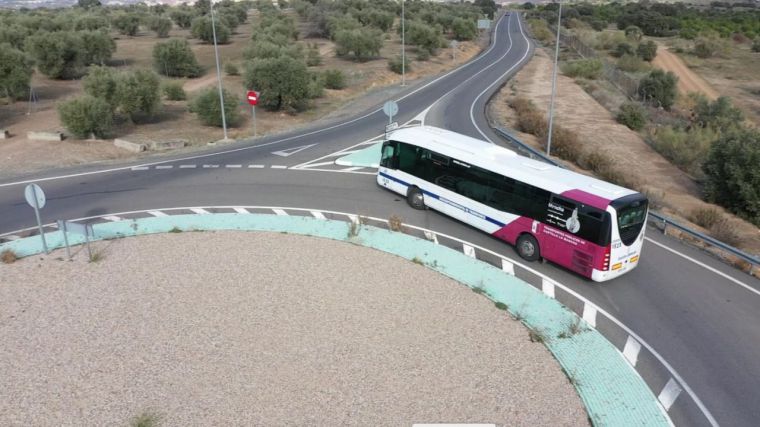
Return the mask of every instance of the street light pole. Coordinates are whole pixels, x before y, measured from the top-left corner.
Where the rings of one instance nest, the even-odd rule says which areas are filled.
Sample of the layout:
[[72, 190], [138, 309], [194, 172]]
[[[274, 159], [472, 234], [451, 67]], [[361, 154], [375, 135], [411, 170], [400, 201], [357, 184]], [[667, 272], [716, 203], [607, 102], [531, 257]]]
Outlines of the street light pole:
[[219, 92], [220, 102], [222, 121], [224, 136], [224, 141], [228, 140], [224, 103], [220, 66], [216, 33], [215, 28], [215, 24], [213, 4], [214, 0], [210, 0], [210, 9], [214, 47], [216, 65], [216, 68], [218, 80], [218, 88]]
[[559, 5], [557, 29], [557, 36], [555, 50], [554, 66], [553, 70], [551, 99], [549, 113], [549, 123], [546, 152], [547, 156], [550, 155], [551, 147], [553, 123], [553, 116], [556, 93], [556, 85], [558, 62], [558, 57], [560, 42], [561, 20], [561, 0], [558, 0]]
[[401, 0], [402, 4], [401, 23], [402, 35], [401, 39], [402, 43], [402, 53], [401, 57], [402, 61], [402, 81], [401, 86], [405, 86], [405, 11], [405, 0]]

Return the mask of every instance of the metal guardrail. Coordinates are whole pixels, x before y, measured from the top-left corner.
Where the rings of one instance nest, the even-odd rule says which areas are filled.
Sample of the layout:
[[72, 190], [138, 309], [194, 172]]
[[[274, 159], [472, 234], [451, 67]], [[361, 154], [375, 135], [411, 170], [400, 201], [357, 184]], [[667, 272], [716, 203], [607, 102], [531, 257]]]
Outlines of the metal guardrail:
[[[660, 222], [663, 226], [663, 233], [665, 233], [668, 226], [672, 226], [681, 232], [685, 233], [712, 246], [727, 252], [743, 260], [750, 264], [750, 268], [749, 273], [752, 274], [753, 270], [760, 267], [760, 259], [705, 234], [680, 224], [674, 220], [666, 216], [650, 210], [650, 219], [654, 218]], [[492, 126], [493, 130], [499, 135], [508, 140], [522, 152], [527, 154], [530, 158], [541, 160], [552, 165], [563, 168], [564, 166], [537, 150], [529, 146], [521, 141], [506, 130], [497, 126]]]

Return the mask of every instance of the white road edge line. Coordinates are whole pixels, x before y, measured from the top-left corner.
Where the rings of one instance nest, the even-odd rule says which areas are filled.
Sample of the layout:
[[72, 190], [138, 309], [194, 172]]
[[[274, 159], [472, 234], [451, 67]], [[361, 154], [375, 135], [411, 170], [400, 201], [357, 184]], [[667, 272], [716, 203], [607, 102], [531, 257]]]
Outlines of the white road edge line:
[[738, 285], [755, 294], [760, 296], [760, 291], [754, 288], [749, 285], [744, 283], [739, 280], [734, 278], [727, 274], [720, 271], [697, 260], [689, 256], [679, 252], [666, 246], [647, 237], [645, 237], [645, 241], [646, 240], [670, 252], [696, 264], [728, 280]]

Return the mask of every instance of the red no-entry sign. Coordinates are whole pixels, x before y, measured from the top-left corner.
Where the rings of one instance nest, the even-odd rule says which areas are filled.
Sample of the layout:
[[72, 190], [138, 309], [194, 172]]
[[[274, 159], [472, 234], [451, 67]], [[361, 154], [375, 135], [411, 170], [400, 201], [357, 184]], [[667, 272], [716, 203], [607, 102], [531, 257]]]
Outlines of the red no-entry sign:
[[258, 96], [259, 96], [258, 92], [254, 91], [248, 91], [247, 94], [247, 99], [249, 104], [253, 106], [257, 105], [258, 101]]

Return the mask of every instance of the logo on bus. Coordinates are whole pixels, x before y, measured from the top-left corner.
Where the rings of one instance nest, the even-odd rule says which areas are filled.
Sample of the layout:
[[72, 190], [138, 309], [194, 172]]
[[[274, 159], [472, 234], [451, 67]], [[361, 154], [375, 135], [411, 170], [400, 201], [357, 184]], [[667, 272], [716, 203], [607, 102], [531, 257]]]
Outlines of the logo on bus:
[[573, 210], [570, 218], [567, 219], [565, 223], [566, 229], [575, 235], [580, 229], [580, 223], [578, 219], [578, 210], [577, 208]]

